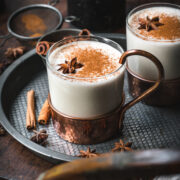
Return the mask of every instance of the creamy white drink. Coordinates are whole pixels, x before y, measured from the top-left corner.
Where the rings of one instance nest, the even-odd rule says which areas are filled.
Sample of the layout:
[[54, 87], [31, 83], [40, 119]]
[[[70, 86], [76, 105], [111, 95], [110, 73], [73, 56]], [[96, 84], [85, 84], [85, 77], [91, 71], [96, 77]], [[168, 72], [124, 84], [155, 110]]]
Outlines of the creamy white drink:
[[[180, 10], [179, 6], [171, 5], [160, 6], [154, 5], [145, 5], [138, 8], [133, 11], [129, 16], [127, 20], [127, 30], [126, 28], [127, 36], [127, 50], [134, 49], [139, 49], [147, 51], [151, 53], [157, 57], [163, 65], [165, 72], [165, 80], [180, 78]], [[157, 79], [157, 70], [154, 65], [143, 57], [139, 56], [135, 56], [128, 59], [128, 65], [130, 70], [131, 70], [139, 76], [149, 80], [153, 80]], [[142, 19], [147, 20], [147, 17], [152, 20], [154, 17], [160, 23], [157, 28], [148, 30], [144, 28], [140, 28], [140, 24]]]
[[[50, 95], [51, 101], [53, 106], [60, 112], [66, 115], [82, 118], [90, 118], [98, 115], [102, 115], [112, 111], [118, 107], [121, 103], [123, 90], [124, 72], [125, 68], [119, 64], [119, 60], [122, 53], [122, 49], [118, 50], [111, 46], [107, 44], [101, 42], [95, 41], [77, 41], [75, 42], [69, 43], [61, 46], [57, 48], [49, 55], [48, 60], [48, 76]], [[71, 73], [63, 74], [63, 70], [58, 70], [61, 66], [58, 64], [62, 64], [66, 61], [70, 62], [73, 58], [77, 58], [77, 62], [83, 63], [83, 67], [76, 69], [76, 73]]]

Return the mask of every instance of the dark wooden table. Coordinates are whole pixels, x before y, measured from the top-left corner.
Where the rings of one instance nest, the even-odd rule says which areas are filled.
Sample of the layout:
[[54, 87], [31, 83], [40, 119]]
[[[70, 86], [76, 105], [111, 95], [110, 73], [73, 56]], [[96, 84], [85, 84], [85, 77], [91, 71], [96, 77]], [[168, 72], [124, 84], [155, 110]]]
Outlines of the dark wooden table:
[[[0, 180], [1, 177], [9, 179], [19, 180], [21, 179], [25, 180], [25, 179], [29, 180], [34, 179], [41, 173], [50, 168], [54, 166], [54, 164], [47, 161], [37, 156], [30, 151], [25, 147], [19, 143], [14, 139], [13, 139], [7, 132], [5, 136], [0, 136]], [[25, 0], [27, 1], [19, 0], [0, 0], [0, 35], [6, 34], [7, 30], [6, 25], [8, 17], [13, 11], [25, 5], [32, 4], [43, 3], [47, 4], [49, 0]], [[0, 48], [0, 62], [9, 60], [4, 55], [5, 50], [9, 47], [16, 47], [22, 44], [14, 38], [12, 38], [5, 43], [3, 47]], [[140, 4], [146, 3], [148, 2], [152, 2], [152, 0], [135, 0], [126, 0], [126, 14], [133, 8]], [[65, 17], [67, 13], [67, 0], [62, 0], [55, 6], [60, 10]], [[180, 4], [180, 0], [171, 0], [171, 3]], [[119, 32], [124, 33], [123, 29], [118, 29], [114, 32]], [[62, 28], [68, 27], [68, 24], [64, 23]], [[31, 49], [34, 47], [28, 46], [27, 50]], [[166, 0], [167, 3], [170, 0]]]

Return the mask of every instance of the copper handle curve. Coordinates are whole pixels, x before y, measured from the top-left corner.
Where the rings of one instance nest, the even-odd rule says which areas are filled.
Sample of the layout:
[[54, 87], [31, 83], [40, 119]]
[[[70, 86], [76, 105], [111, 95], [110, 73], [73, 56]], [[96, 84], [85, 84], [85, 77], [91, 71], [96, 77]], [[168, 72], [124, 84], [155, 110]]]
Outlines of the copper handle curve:
[[163, 67], [161, 63], [155, 56], [148, 52], [141, 50], [129, 50], [125, 52], [124, 52], [121, 57], [119, 61], [119, 63], [124, 65], [126, 61], [128, 56], [134, 55], [138, 55], [146, 57], [152, 61], [156, 66], [158, 70], [158, 78], [153, 86], [148, 89], [140, 95], [129, 102], [123, 106], [121, 111], [119, 123], [119, 128], [120, 128], [122, 123], [124, 114], [126, 111], [128, 109], [138, 102], [143, 99], [152, 92], [159, 86], [161, 82], [164, 78], [164, 71]]

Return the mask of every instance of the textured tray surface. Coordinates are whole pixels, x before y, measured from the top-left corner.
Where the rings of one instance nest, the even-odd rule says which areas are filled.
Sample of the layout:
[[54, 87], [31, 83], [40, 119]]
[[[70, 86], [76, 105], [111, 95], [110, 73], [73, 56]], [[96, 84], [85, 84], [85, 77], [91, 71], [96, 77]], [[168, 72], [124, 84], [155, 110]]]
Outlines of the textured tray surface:
[[[148, 106], [141, 103], [139, 103], [127, 111], [124, 122], [124, 126], [123, 133], [116, 139], [103, 143], [94, 145], [90, 145], [90, 147], [95, 148], [101, 153], [110, 151], [114, 146], [114, 142], [118, 141], [118, 138], [122, 138], [126, 141], [131, 141], [134, 143], [133, 148], [138, 149], [164, 148], [169, 147], [175, 147], [180, 146], [180, 116], [179, 107], [167, 108], [161, 108]], [[43, 70], [32, 77], [32, 78], [18, 94], [14, 100], [11, 107], [9, 119], [12, 125], [25, 137], [30, 138], [32, 134], [25, 128], [26, 106], [26, 94], [28, 90], [33, 89], [35, 90], [36, 98], [36, 111], [37, 117], [44, 101], [47, 97], [48, 93], [48, 82], [46, 72], [47, 71]], [[45, 127], [47, 130], [49, 135], [47, 148], [56, 151], [70, 155], [78, 155], [80, 149], [85, 149], [88, 147], [85, 145], [76, 145], [65, 141], [60, 138], [56, 133], [54, 129], [51, 120], [50, 124]], [[127, 92], [127, 83], [125, 83], [125, 89], [126, 99], [128, 102], [131, 98]], [[43, 125], [39, 125], [38, 129], [44, 128]]]
[[[166, 107], [156, 107], [148, 106], [140, 102], [126, 112], [124, 123], [124, 127], [122, 133], [118, 137], [103, 143], [92, 145], [78, 145], [66, 142], [59, 137], [56, 133], [52, 124], [52, 120], [47, 126], [39, 125], [37, 127], [38, 130], [43, 128], [47, 129], [49, 135], [48, 139], [49, 140], [45, 148], [49, 151], [43, 153], [36, 149], [39, 145], [35, 147], [35, 151], [46, 157], [46, 156], [50, 156], [53, 151], [67, 155], [71, 161], [73, 155], [74, 156], [78, 155], [80, 150], [84, 149], [85, 150], [89, 147], [93, 149], [95, 148], [97, 152], [102, 153], [109, 152], [114, 146], [114, 142], [118, 141], [120, 137], [125, 141], [133, 141], [133, 149], [146, 149], [159, 148], [180, 147], [180, 106], [175, 106], [170, 108]], [[25, 127], [26, 111], [26, 94], [28, 90], [33, 89], [35, 90], [36, 102], [36, 115], [38, 116], [41, 107], [48, 94], [48, 83], [45, 66], [43, 64], [41, 59], [33, 52], [29, 58], [35, 57], [37, 64], [39, 70], [28, 71], [27, 69], [34, 68], [29, 66], [29, 59], [23, 61], [23, 66], [25, 74], [26, 75], [22, 76], [23, 71], [19, 73], [23, 79], [27, 79], [27, 75], [29, 72], [28, 81], [24, 80], [17, 80], [16, 85], [13, 90], [13, 91], [17, 92], [12, 97], [9, 105], [5, 105], [7, 118], [11, 125], [22, 135], [27, 138], [31, 138], [33, 132], [29, 132]], [[133, 98], [128, 94], [127, 79], [125, 79], [125, 85], [124, 90], [126, 97], [127, 102]], [[10, 91], [8, 91], [6, 96], [10, 96]], [[5, 102], [6, 98], [2, 101], [2, 105]], [[21, 62], [19, 69], [22, 68]], [[17, 71], [14, 75], [18, 75]], [[60, 157], [54, 159], [62, 159]], [[32, 60], [33, 64], [35, 62]]]

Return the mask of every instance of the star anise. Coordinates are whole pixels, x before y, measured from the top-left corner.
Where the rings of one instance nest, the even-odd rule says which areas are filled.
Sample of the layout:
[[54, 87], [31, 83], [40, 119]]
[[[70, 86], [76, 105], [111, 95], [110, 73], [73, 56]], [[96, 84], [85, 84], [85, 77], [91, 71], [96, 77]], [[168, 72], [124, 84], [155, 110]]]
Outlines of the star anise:
[[18, 46], [20, 47], [12, 48], [8, 48], [5, 53], [6, 57], [13, 59], [14, 59], [20, 56], [24, 53], [25, 47], [23, 46]]
[[45, 129], [40, 130], [39, 132], [35, 130], [32, 131], [35, 133], [30, 139], [32, 139], [30, 140], [36, 143], [41, 145], [45, 145], [46, 141], [46, 140], [48, 137], [48, 135]]
[[127, 151], [132, 151], [131, 146], [132, 146], [132, 142], [128, 142], [125, 144], [120, 138], [120, 141], [115, 143], [115, 146], [112, 150], [112, 152], [117, 152], [118, 151], [122, 152]]
[[5, 135], [6, 132], [2, 125], [0, 123], [0, 136]]
[[91, 150], [89, 146], [87, 149], [87, 151], [81, 150], [80, 151], [80, 155], [77, 156], [79, 157], [88, 158], [100, 156], [100, 154], [95, 152], [97, 151], [95, 149]]
[[65, 63], [63, 64], [57, 64], [61, 67], [57, 70], [60, 71], [62, 71], [63, 74], [74, 73], [76, 72], [76, 69], [78, 69], [84, 66], [83, 65], [83, 64], [77, 62], [77, 57], [74, 58], [70, 61], [65, 61]]
[[140, 18], [139, 19], [139, 23], [140, 27], [139, 25], [138, 29], [145, 29], [147, 31], [154, 30], [158, 29], [158, 25], [159, 26], [165, 25], [159, 22], [159, 17], [158, 16], [154, 17], [151, 19], [147, 16], [146, 19]]

